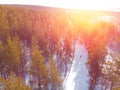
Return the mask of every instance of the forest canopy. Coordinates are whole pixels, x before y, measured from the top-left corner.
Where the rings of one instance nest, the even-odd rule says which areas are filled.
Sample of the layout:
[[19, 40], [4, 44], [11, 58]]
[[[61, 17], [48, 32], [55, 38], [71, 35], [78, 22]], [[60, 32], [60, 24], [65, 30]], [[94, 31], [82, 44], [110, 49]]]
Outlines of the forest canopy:
[[[119, 90], [120, 88], [120, 29], [120, 23], [118, 20], [120, 14], [116, 12], [94, 11], [85, 11], [54, 8], [45, 7], [31, 6], [4, 5], [0, 5], [0, 74], [1, 80], [0, 78], [0, 83], [2, 82], [6, 89], [7, 90], [13, 90], [14, 88], [18, 88], [15, 90], [30, 90], [37, 87], [41, 90], [49, 90], [51, 87], [51, 90], [62, 89], [62, 83], [66, 75], [69, 70], [69, 65], [71, 65], [74, 57], [75, 45], [77, 41], [81, 44], [84, 44], [86, 49], [88, 52], [88, 59], [87, 66], [89, 73], [90, 78], [89, 85], [89, 90], [96, 90], [97, 85], [101, 85], [101, 89], [106, 90], [108, 87], [111, 90]], [[110, 55], [112, 59], [107, 61], [106, 56]], [[29, 80], [25, 78], [29, 75]], [[12, 84], [16, 82], [16, 85]], [[19, 86], [20, 83], [23, 86]]]

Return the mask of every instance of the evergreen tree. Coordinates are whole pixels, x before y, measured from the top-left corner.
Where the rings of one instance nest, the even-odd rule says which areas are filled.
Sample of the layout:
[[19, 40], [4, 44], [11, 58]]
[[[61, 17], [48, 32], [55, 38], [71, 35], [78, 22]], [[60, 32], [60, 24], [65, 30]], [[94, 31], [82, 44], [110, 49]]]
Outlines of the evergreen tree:
[[102, 69], [103, 65], [105, 62], [105, 57], [107, 54], [107, 50], [106, 45], [107, 47], [107, 43], [106, 39], [107, 41], [106, 33], [103, 32], [99, 24], [99, 23], [94, 24], [96, 25], [90, 26], [89, 30], [88, 28], [88, 32], [86, 32], [86, 34], [83, 39], [84, 40], [86, 41], [84, 42], [86, 47], [88, 51], [88, 65], [87, 63], [88, 67], [88, 71], [90, 76], [90, 79], [89, 86], [90, 84], [89, 89], [91, 90], [95, 90], [97, 85], [99, 81], [100, 76], [101, 78], [102, 73]]
[[53, 59], [51, 57], [50, 60], [49, 64], [50, 68], [50, 76], [51, 78], [50, 79], [52, 87], [52, 90], [55, 90], [60, 87], [60, 82], [61, 84], [62, 80], [60, 76], [60, 73]]
[[37, 84], [39, 88], [39, 90], [43, 90], [43, 89], [47, 88], [47, 87], [49, 83], [49, 82], [48, 67], [46, 66], [44, 56], [43, 58], [42, 53], [39, 49], [39, 47], [37, 42], [34, 38], [32, 41], [31, 54], [30, 70], [30, 72], [32, 76], [32, 77], [37, 79], [34, 79], [36, 80], [34, 81], [35, 80], [33, 79], [33, 82], [34, 82], [38, 83]]
[[5, 62], [5, 58], [6, 56], [5, 52], [5, 48], [2, 42], [0, 40], [0, 74], [1, 76], [5, 76], [5, 67], [4, 67], [6, 63]]
[[10, 36], [9, 34], [7, 37], [7, 42], [5, 46], [5, 50], [6, 58], [5, 57], [6, 64], [5, 62], [6, 66], [6, 70], [7, 69], [6, 73], [8, 73], [8, 75], [9, 75], [11, 71], [17, 74], [18, 74], [18, 66], [20, 63], [20, 53], [21, 53], [20, 49], [21, 51], [20, 44], [19, 40], [17, 36], [13, 37], [13, 40]]
[[30, 87], [25, 84], [24, 80], [20, 77], [16, 77], [16, 75], [12, 73], [11, 74], [8, 79], [7, 79], [0, 77], [0, 82], [3, 86], [5, 90], [32, 90]]

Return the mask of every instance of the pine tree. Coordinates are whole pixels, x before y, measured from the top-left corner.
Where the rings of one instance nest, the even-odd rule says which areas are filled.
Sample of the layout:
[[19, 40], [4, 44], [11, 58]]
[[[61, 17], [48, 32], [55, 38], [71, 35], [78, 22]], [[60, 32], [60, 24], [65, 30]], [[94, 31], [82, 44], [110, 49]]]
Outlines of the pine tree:
[[61, 84], [62, 80], [60, 76], [60, 73], [53, 59], [54, 58], [50, 58], [49, 67], [50, 65], [50, 75], [51, 79], [50, 77], [52, 88], [52, 90], [57, 90], [55, 89], [59, 88], [60, 84]]
[[7, 42], [5, 46], [5, 50], [6, 58], [5, 59], [6, 63], [5, 61], [6, 67], [6, 71], [7, 69], [6, 73], [10, 74], [11, 71], [17, 74], [18, 74], [18, 66], [20, 63], [20, 55], [21, 51], [19, 50], [21, 50], [19, 41], [17, 35], [16, 37], [12, 37], [14, 38], [12, 39], [9, 34], [7, 37]]
[[[106, 84], [103, 86], [110, 88], [110, 90], [115, 90], [113, 89], [117, 90], [117, 88], [120, 88], [120, 82], [119, 84], [120, 80], [120, 75], [119, 77], [120, 73], [120, 52], [111, 52], [110, 54], [111, 58], [109, 61], [108, 59], [104, 65], [103, 71], [104, 75], [104, 81]], [[108, 84], [109, 81], [109, 86], [105, 85]]]
[[83, 39], [86, 41], [84, 42], [86, 47], [88, 51], [88, 71], [90, 76], [90, 80], [89, 84], [90, 84], [89, 88], [90, 90], [94, 90], [99, 81], [98, 81], [102, 74], [102, 69], [103, 65], [105, 62], [105, 57], [107, 54], [107, 47], [106, 49], [107, 43], [107, 38], [106, 40], [107, 36], [106, 33], [103, 32], [100, 25], [97, 23], [95, 25], [91, 26], [90, 27], [86, 33], [86, 34]]
[[5, 48], [2, 42], [0, 40], [0, 72], [1, 76], [5, 76], [5, 66], [4, 68], [5, 64], [5, 59], [6, 55], [5, 52]]
[[5, 90], [31, 90], [31, 88], [25, 84], [25, 83], [21, 77], [15, 77], [17, 76], [13, 73], [12, 72], [8, 79], [2, 78], [1, 76], [0, 81], [1, 82]]
[[[35, 83], [36, 81], [39, 88], [39, 90], [43, 89], [42, 88], [42, 87], [47, 88], [47, 86], [49, 83], [49, 82], [48, 67], [46, 66], [44, 56], [43, 58], [42, 53], [39, 49], [39, 47], [37, 42], [34, 38], [32, 41], [31, 52], [31, 57], [30, 68], [30, 72], [33, 78], [35, 79], [36, 77]], [[34, 83], [34, 80], [33, 81]]]
[[11, 71], [18, 75], [19, 69], [18, 71], [18, 66], [20, 63], [20, 55], [21, 53], [20, 42], [17, 36], [11, 38], [9, 34], [7, 36], [6, 43], [0, 42], [0, 62], [1, 66], [0, 69], [2, 69], [0, 73], [1, 73], [1, 76], [3, 76], [7, 78], [9, 75]]

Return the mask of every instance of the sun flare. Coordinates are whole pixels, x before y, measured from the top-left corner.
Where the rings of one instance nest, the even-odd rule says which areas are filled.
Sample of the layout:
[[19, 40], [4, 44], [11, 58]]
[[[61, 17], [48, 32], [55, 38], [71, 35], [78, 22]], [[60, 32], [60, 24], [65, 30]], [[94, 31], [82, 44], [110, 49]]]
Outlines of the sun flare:
[[76, 9], [85, 9], [92, 10], [90, 9], [95, 10], [102, 9], [103, 10], [110, 9], [118, 6], [117, 3], [113, 2], [113, 0], [75, 0], [77, 1], [73, 0], [70, 0], [69, 3], [66, 1], [66, 5], [63, 5], [66, 7]]
[[112, 0], [51, 0], [53, 1], [49, 0], [28, 0], [30, 1], [26, 0], [0, 0], [0, 4], [15, 4], [30, 5], [39, 5], [43, 6], [58, 7], [63, 8], [78, 9], [90, 9], [94, 10], [98, 9], [96, 10], [100, 9], [104, 10], [113, 9], [119, 9], [120, 7], [119, 0], [114, 0], [116, 1]]

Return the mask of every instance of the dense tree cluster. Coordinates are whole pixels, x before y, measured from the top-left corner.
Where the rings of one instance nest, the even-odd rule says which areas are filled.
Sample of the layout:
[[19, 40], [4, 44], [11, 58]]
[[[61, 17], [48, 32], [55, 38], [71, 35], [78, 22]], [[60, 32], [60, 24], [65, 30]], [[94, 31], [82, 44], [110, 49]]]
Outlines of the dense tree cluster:
[[[2, 82], [8, 90], [30, 90], [37, 87], [41, 90], [47, 90], [51, 89], [52, 90], [61, 89], [63, 79], [66, 75], [69, 69], [68, 65], [71, 65], [74, 55], [75, 44], [77, 40], [78, 41], [84, 44], [88, 52], [88, 60], [87, 65], [89, 73], [90, 78], [89, 85], [89, 90], [95, 90], [99, 87], [103, 90], [109, 89], [114, 90], [119, 90], [120, 88], [120, 60], [120, 30], [119, 26], [112, 22], [108, 22], [103, 20], [97, 20], [100, 16], [81, 14], [81, 12], [77, 11], [61, 9], [49, 8], [33, 6], [9, 6], [1, 5], [0, 8], [0, 78], [1, 76], [0, 82]], [[110, 58], [111, 62], [105, 58], [110, 54], [111, 60]], [[29, 76], [29, 80], [25, 80], [27, 76]], [[29, 81], [26, 83], [24, 82]]]
[[[53, 90], [59, 88], [61, 88], [62, 84], [62, 72], [63, 74], [64, 78], [68, 70], [67, 65], [71, 63], [73, 56], [74, 50], [74, 46], [72, 46], [72, 40], [68, 39], [71, 37], [69, 33], [68, 35], [67, 33], [69, 29], [67, 20], [65, 19], [67, 16], [60, 11], [55, 10], [57, 12], [53, 13], [54, 9], [53, 11], [52, 8], [50, 12], [48, 8], [44, 8], [40, 9], [33, 6], [34, 7], [16, 6], [6, 6], [2, 5], [4, 6], [0, 6], [0, 20], [1, 18], [0, 27], [0, 76], [5, 78], [3, 79], [7, 79], [11, 76], [10, 75], [12, 71], [16, 76], [17, 77], [21, 77], [25, 82], [26, 80], [26, 76], [29, 76], [29, 85], [33, 88], [38, 85], [39, 89], [40, 90], [45, 90], [49, 88]], [[63, 22], [62, 20], [64, 20], [64, 24]], [[66, 32], [63, 31], [66, 30]]]
[[[120, 73], [119, 69], [120, 69], [118, 66], [119, 66], [119, 59], [120, 37], [120, 32], [119, 23], [116, 18], [118, 17], [112, 17], [111, 15], [111, 19], [107, 20], [103, 19], [100, 20], [100, 16], [98, 17], [92, 17], [88, 15], [89, 16], [79, 17], [82, 15], [75, 15], [74, 19], [73, 20], [73, 26], [75, 30], [74, 35], [78, 37], [76, 38], [80, 38], [80, 42], [84, 44], [88, 52], [88, 60], [87, 65], [90, 78], [89, 83], [89, 90], [95, 90], [100, 89], [104, 90], [108, 89], [113, 90], [119, 90], [120, 88], [120, 82], [118, 78], [120, 78], [119, 72]], [[110, 61], [108, 61], [108, 58], [110, 58]], [[98, 19], [99, 17], [99, 21]], [[113, 73], [114, 72], [116, 73]], [[111, 74], [112, 73], [114, 74]]]
[[[119, 79], [120, 77], [119, 72], [120, 74], [119, 68], [120, 70], [119, 65], [120, 62], [119, 57], [119, 41], [120, 37], [119, 36], [120, 30], [117, 25], [117, 24], [109, 22], [99, 21], [101, 22], [96, 23], [95, 22], [93, 26], [90, 24], [88, 25], [89, 29], [89, 33], [86, 34], [86, 33], [82, 36], [84, 44], [85, 44], [86, 48], [88, 51], [88, 60], [87, 64], [90, 77], [89, 86], [89, 90], [96, 90], [100, 88], [100, 89], [104, 90], [108, 89], [113, 90], [119, 90], [120, 88], [120, 83]], [[86, 28], [85, 30], [87, 30]]]

